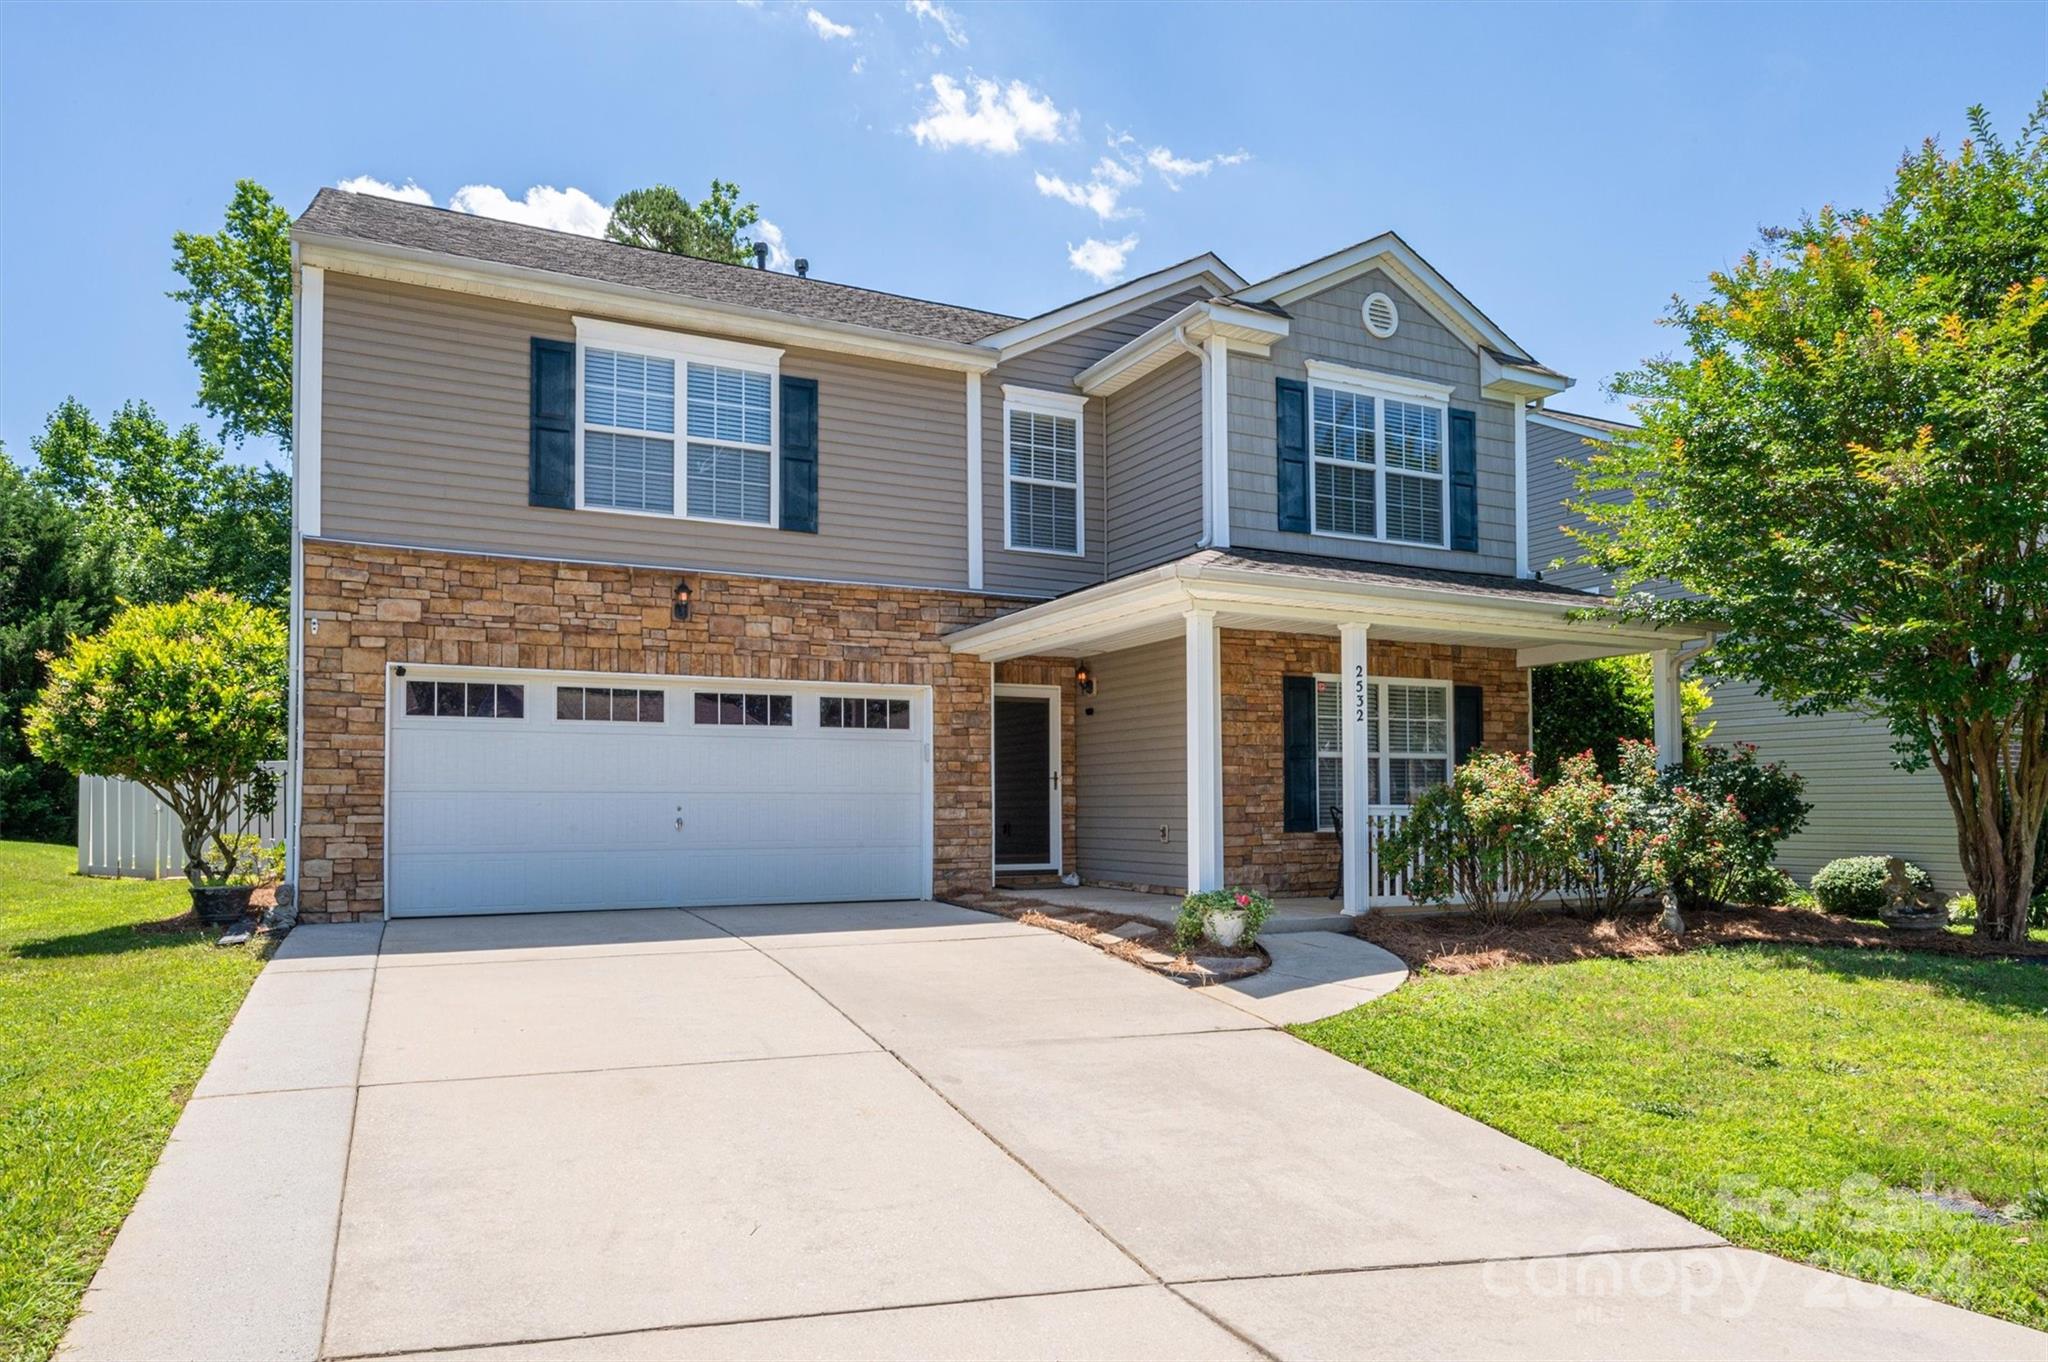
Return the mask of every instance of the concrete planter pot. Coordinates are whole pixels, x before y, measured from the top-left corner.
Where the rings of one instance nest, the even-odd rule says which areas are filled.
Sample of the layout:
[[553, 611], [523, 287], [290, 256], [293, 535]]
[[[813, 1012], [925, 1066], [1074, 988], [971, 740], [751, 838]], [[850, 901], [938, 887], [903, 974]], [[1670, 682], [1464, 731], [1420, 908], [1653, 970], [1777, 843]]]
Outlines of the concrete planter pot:
[[1247, 921], [1247, 915], [1241, 911], [1210, 911], [1205, 917], [1205, 925], [1208, 937], [1221, 947], [1229, 948], [1237, 946], [1243, 937]]
[[241, 921], [247, 915], [254, 886], [238, 886], [194, 886], [190, 890], [194, 910], [202, 922], [213, 925], [222, 925]]

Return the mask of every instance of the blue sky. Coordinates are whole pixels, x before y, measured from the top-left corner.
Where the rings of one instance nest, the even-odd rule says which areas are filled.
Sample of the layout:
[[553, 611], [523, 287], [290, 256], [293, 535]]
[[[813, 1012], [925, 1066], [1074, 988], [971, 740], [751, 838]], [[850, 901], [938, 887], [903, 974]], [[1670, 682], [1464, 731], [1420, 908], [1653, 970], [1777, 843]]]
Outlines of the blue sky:
[[1707, 272], [1740, 255], [1757, 229], [1821, 205], [1877, 202], [1899, 155], [1931, 133], [1953, 147], [1976, 101], [2010, 132], [2048, 84], [2048, 4], [1909, 6], [1788, 5], [1148, 6], [766, 1], [693, 5], [356, 6], [4, 5], [0, 18], [0, 438], [17, 459], [66, 393], [101, 411], [143, 397], [174, 421], [199, 420], [169, 254], [174, 229], [213, 230], [236, 177], [255, 177], [297, 213], [320, 187], [361, 176], [486, 209], [575, 224], [626, 189], [664, 180], [699, 195], [710, 176], [735, 179], [817, 276], [1026, 315], [1207, 249], [1255, 279], [1393, 227], [1538, 358], [1580, 379], [1560, 407], [1609, 412], [1604, 379], [1668, 344], [1654, 321], [1672, 292], [1697, 295]]

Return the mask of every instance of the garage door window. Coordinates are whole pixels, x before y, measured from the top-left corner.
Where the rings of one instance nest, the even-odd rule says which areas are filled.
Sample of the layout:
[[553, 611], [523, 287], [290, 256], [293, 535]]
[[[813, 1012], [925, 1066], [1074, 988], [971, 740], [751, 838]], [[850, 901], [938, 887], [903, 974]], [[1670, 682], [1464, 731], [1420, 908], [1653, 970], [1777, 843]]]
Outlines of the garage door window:
[[701, 725], [756, 727], [791, 727], [793, 723], [793, 696], [755, 693], [716, 693], [699, 691], [694, 695], [694, 722]]
[[820, 700], [820, 726], [826, 728], [875, 729], [909, 730], [910, 725], [909, 700], [867, 699], [856, 697], [825, 697]]
[[453, 717], [519, 719], [523, 717], [524, 685], [481, 682], [438, 681], [407, 681], [405, 689], [405, 713], [413, 717]]
[[558, 720], [663, 723], [665, 718], [665, 694], [660, 690], [625, 688], [562, 686], [556, 690], [556, 716]]

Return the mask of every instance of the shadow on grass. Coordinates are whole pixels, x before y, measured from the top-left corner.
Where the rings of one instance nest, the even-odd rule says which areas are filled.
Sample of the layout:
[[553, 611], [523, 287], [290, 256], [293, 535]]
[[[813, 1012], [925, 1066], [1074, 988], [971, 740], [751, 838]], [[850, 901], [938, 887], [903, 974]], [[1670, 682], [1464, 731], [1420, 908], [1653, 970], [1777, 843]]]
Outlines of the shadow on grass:
[[2038, 1017], [2048, 1012], [2048, 969], [2041, 960], [1964, 956], [1899, 950], [1760, 943], [1727, 943], [1713, 949], [1740, 949], [1765, 953], [1782, 968], [1811, 970], [1851, 982], [1901, 982], [1928, 985], [1952, 997], [2003, 1012]]
[[22, 942], [9, 953], [19, 959], [49, 959], [112, 955], [188, 945], [195, 941], [217, 935], [221, 928], [193, 928], [172, 930], [151, 930], [153, 922], [116, 924], [89, 931]]

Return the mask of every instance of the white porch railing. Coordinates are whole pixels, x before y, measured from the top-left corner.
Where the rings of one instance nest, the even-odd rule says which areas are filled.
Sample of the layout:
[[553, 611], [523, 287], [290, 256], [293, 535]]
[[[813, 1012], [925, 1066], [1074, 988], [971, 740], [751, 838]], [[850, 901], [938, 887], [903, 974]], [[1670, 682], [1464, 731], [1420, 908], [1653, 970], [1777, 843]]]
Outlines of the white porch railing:
[[[173, 811], [142, 786], [121, 778], [81, 776], [79, 780], [78, 837], [78, 871], [79, 875], [157, 879], [173, 878], [184, 874], [183, 825]], [[265, 763], [279, 778], [279, 792], [271, 814], [252, 820], [246, 831], [269, 845], [283, 841], [290, 795], [286, 762]]]
[[1407, 877], [1403, 866], [1383, 862], [1379, 849], [1383, 840], [1407, 821], [1411, 809], [1405, 805], [1369, 806], [1365, 812], [1364, 843], [1368, 851], [1367, 908], [1404, 906], [1410, 903], [1407, 891]]

